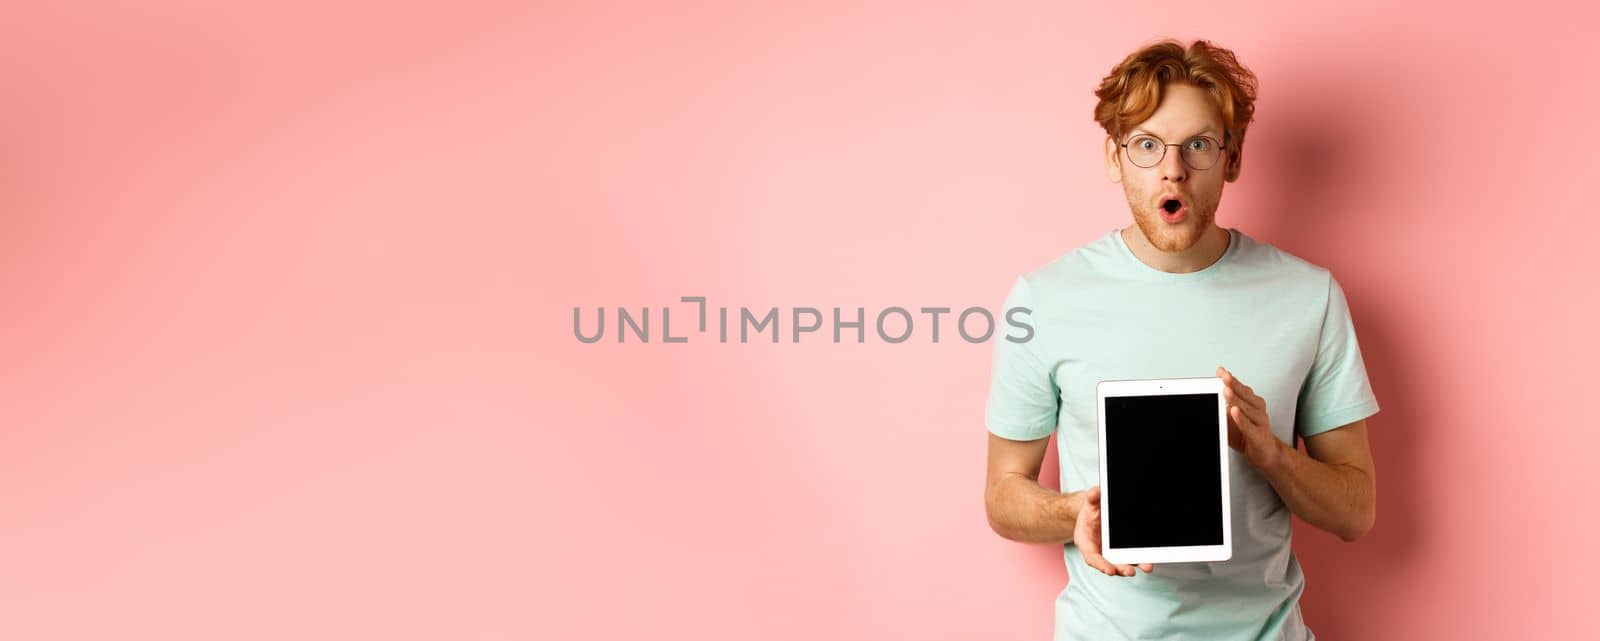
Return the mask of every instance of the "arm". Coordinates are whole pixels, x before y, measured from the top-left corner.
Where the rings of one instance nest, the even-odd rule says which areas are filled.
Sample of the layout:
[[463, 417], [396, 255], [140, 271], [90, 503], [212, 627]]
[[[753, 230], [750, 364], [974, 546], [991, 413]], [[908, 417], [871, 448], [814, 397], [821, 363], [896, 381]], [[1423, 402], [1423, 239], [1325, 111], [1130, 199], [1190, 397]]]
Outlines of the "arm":
[[1312, 525], [1336, 535], [1346, 542], [1354, 541], [1369, 532], [1375, 522], [1376, 503], [1375, 472], [1367, 438], [1365, 419], [1306, 438], [1306, 454], [1283, 443], [1283, 455], [1275, 466], [1262, 470], [1265, 476], [1292, 512]]
[[1031, 441], [1013, 441], [989, 433], [985, 505], [990, 527], [1002, 537], [1020, 542], [1061, 544], [1072, 541], [1079, 510], [1084, 499], [1083, 492], [1060, 493], [1041, 486], [1037, 481], [1049, 442], [1049, 437]]
[[1004, 538], [1029, 543], [1071, 543], [1078, 548], [1086, 565], [1110, 576], [1133, 577], [1138, 571], [1153, 572], [1153, 564], [1121, 565], [1108, 562], [1101, 553], [1099, 487], [1068, 493], [1055, 492], [1039, 485], [1037, 479], [1049, 441], [1048, 437], [1030, 441], [1011, 441], [990, 433], [988, 468], [985, 501], [990, 527]]
[[[1135, 576], [1138, 570], [1154, 571], [1150, 563], [1137, 566], [1112, 564], [1099, 552], [1102, 525], [1098, 486], [1064, 494], [1044, 488], [1037, 481], [1049, 445], [1049, 434], [1058, 428], [1060, 393], [1052, 373], [1053, 367], [1028, 350], [1026, 342], [997, 341], [985, 422], [989, 429], [985, 495], [985, 509], [989, 525], [999, 536], [1019, 542], [1061, 544], [1072, 542], [1086, 565], [1109, 576]], [[1018, 279], [1005, 305], [1006, 309], [1029, 309], [1031, 302], [1025, 276]], [[1000, 434], [1013, 435], [1025, 440], [1007, 439]]]
[[1261, 471], [1292, 512], [1312, 525], [1335, 534], [1347, 542], [1354, 541], [1369, 532], [1375, 521], [1375, 472], [1366, 437], [1366, 424], [1364, 419], [1306, 438], [1307, 454], [1303, 454], [1273, 434], [1264, 399], [1220, 366], [1217, 371], [1224, 382], [1224, 396], [1227, 404], [1230, 446], [1239, 451], [1253, 467]]

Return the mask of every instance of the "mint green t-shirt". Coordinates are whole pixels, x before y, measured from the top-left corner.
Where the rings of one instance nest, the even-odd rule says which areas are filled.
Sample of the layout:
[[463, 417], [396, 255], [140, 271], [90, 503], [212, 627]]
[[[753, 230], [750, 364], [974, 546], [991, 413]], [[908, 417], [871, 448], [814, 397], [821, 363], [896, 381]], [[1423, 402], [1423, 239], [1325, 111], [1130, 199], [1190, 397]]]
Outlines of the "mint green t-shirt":
[[[1229, 228], [1230, 243], [1222, 258], [1203, 270], [1185, 274], [1162, 272], [1139, 261], [1115, 230], [1016, 280], [1003, 308], [1027, 307], [1034, 335], [1025, 343], [997, 339], [985, 419], [989, 432], [1011, 440], [1036, 440], [1057, 433], [1062, 491], [1082, 490], [1098, 484], [1097, 382], [1115, 379], [1210, 377], [1222, 365], [1265, 398], [1273, 432], [1287, 444], [1371, 416], [1379, 409], [1368, 380], [1343, 291], [1329, 271]], [[1293, 641], [1315, 639], [1302, 620], [1297, 602], [1305, 587], [1302, 571], [1290, 548], [1291, 513], [1267, 480], [1236, 451], [1229, 450], [1233, 557], [1227, 562], [1157, 564], [1154, 573], [1112, 578], [1088, 567], [1074, 544], [1063, 545], [1069, 581], [1056, 599], [1054, 639], [1100, 641], [1164, 638]]]

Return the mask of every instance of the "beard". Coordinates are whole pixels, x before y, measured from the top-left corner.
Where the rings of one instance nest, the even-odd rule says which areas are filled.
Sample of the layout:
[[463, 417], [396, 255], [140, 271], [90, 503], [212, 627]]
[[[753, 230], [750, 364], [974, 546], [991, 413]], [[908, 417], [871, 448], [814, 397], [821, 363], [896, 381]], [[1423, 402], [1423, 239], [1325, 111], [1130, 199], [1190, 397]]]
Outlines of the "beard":
[[1181, 224], [1169, 224], [1161, 219], [1161, 211], [1145, 204], [1150, 198], [1143, 198], [1137, 204], [1131, 196], [1128, 202], [1134, 214], [1136, 224], [1150, 244], [1161, 251], [1171, 253], [1186, 251], [1197, 245], [1214, 222], [1216, 203], [1192, 202], [1188, 215]]

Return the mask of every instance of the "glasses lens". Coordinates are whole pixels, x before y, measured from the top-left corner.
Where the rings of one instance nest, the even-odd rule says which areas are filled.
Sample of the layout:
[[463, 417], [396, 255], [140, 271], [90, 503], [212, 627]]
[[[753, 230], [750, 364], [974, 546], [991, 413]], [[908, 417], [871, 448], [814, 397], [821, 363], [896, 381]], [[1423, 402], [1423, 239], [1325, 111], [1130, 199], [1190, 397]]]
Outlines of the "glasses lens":
[[1152, 167], [1159, 163], [1164, 155], [1166, 148], [1165, 144], [1155, 137], [1147, 135], [1138, 135], [1129, 140], [1126, 147], [1130, 160], [1137, 166], [1147, 168]]
[[1182, 156], [1186, 163], [1196, 170], [1203, 170], [1208, 169], [1216, 163], [1220, 156], [1220, 145], [1208, 138], [1198, 137], [1189, 140], [1181, 146]]

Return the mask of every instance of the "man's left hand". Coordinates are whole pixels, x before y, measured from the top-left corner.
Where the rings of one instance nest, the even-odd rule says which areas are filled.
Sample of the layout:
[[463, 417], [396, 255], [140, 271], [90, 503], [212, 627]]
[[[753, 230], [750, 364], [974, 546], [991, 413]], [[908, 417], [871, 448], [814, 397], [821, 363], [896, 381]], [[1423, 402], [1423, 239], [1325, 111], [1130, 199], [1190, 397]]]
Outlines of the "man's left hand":
[[1223, 367], [1217, 367], [1217, 375], [1224, 382], [1224, 397], [1227, 405], [1229, 445], [1244, 456], [1251, 465], [1261, 470], [1269, 470], [1280, 464], [1286, 456], [1286, 444], [1272, 432], [1265, 400]]

